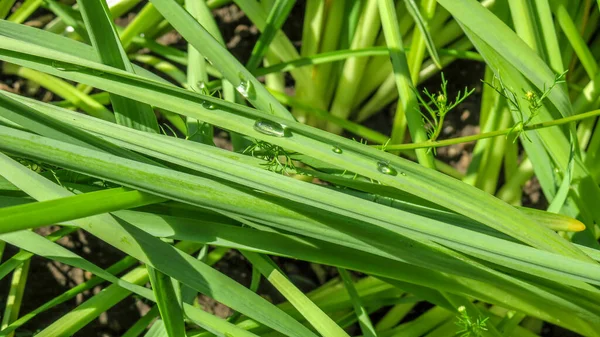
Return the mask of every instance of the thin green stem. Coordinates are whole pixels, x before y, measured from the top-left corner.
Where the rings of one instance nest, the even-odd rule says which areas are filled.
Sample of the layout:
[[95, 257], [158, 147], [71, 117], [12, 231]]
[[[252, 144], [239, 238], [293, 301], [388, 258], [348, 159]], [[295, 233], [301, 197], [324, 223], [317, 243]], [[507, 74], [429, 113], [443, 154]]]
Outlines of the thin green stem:
[[[256, 76], [260, 76], [276, 72], [285, 72], [299, 67], [313, 65], [328, 63], [347, 59], [351, 57], [363, 57], [383, 55], [389, 55], [389, 48], [384, 46], [380, 46], [378, 47], [372, 47], [349, 50], [338, 50], [330, 52], [321, 53], [306, 57], [304, 57], [288, 62], [279, 63], [272, 66], [258, 69], [252, 72]], [[483, 61], [481, 55], [476, 52], [453, 49], [440, 49], [438, 51], [440, 55], [449, 56], [453, 56], [459, 59], [465, 59], [477, 61]], [[410, 48], [403, 48], [406, 52], [410, 51]]]
[[[437, 141], [428, 141], [406, 144], [389, 144], [385, 147], [385, 151], [404, 150], [426, 148], [435, 148], [475, 141], [482, 139], [500, 136], [503, 135], [507, 135], [514, 131], [514, 127], [503, 129], [480, 134]], [[600, 110], [593, 110], [588, 112], [559, 119], [524, 126], [522, 131], [527, 131], [561, 125], [593, 117], [600, 115]], [[382, 146], [377, 146], [378, 148], [382, 148]]]

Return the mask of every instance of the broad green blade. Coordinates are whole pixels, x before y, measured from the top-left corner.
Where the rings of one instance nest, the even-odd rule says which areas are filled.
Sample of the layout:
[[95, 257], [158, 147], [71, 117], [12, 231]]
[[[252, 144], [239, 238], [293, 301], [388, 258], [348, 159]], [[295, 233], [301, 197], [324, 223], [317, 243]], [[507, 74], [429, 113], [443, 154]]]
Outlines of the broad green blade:
[[176, 337], [185, 336], [185, 325], [183, 313], [181, 305], [184, 304], [179, 301], [172, 281], [170, 277], [160, 272], [149, 266], [147, 266], [147, 270], [160, 313], [167, 337]]
[[356, 291], [354, 283], [348, 271], [344, 269], [338, 268], [338, 273], [339, 273], [350, 296], [353, 302], [354, 311], [358, 318], [359, 324], [363, 333], [364, 337], [376, 337], [377, 335], [373, 326], [370, 320], [365, 308], [361, 302], [361, 300]]
[[[0, 233], [5, 233], [34, 228], [77, 219], [118, 210], [138, 207], [146, 205], [165, 201], [166, 199], [149, 194], [133, 190], [134, 191], [123, 188], [116, 188], [102, 191], [86, 193], [74, 196], [41, 202], [10, 207], [0, 208]], [[17, 218], [23, 219], [25, 214], [27, 218], [27, 222], [20, 222]]]
[[328, 316], [298, 289], [277, 267], [269, 257], [251, 252], [242, 252], [243, 255], [251, 262], [253, 266], [259, 269], [261, 273], [277, 290], [283, 294], [286, 298], [308, 321], [322, 336], [342, 337], [348, 337], [348, 334], [341, 328]]

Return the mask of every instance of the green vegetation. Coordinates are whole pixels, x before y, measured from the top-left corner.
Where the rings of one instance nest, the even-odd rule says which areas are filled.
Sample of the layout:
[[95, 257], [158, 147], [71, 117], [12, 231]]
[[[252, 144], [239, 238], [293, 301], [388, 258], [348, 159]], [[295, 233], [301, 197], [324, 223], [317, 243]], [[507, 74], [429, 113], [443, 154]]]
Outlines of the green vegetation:
[[[0, 93], [0, 259], [0, 274], [8, 288], [2, 290], [0, 336], [75, 336], [116, 305], [133, 296], [152, 308], [119, 334], [123, 336], [209, 337], [478, 336], [543, 336], [543, 327], [559, 327], [584, 336], [600, 337], [600, 206], [600, 112], [599, 39], [600, 1], [582, 0], [307, 0], [303, 2], [279, 0], [1, 0], [0, 9], [0, 56], [3, 84]], [[37, 296], [30, 267], [34, 257], [84, 270], [94, 276], [30, 311], [22, 310], [28, 295]], [[260, 32], [246, 59], [237, 59], [227, 48], [223, 27], [210, 11], [236, 5]], [[124, 258], [105, 269], [59, 243], [60, 239], [76, 232], [89, 234], [124, 253]], [[248, 287], [212, 267], [228, 253], [242, 257], [252, 268]], [[446, 125], [458, 128], [463, 103], [477, 104], [478, 133], [458, 137], [443, 131]], [[439, 148], [475, 141], [465, 173], [447, 163]], [[312, 267], [318, 280], [308, 292], [280, 265], [284, 260]], [[461, 76], [452, 75], [458, 60], [469, 78], [478, 77], [474, 64], [485, 68], [482, 83], [462, 89]], [[209, 313], [198, 300], [200, 294], [232, 309], [229, 318]], [[524, 184], [539, 181], [543, 202], [524, 205]], [[365, 120], [393, 109], [388, 125], [366, 127]], [[267, 283], [286, 300], [275, 303], [258, 290]], [[100, 285], [104, 289], [77, 306], [71, 299]], [[285, 25], [291, 22], [302, 24], [300, 43], [296, 43]], [[50, 314], [58, 319], [47, 325], [36, 324], [36, 319]], [[164, 43], [164, 36], [177, 36], [177, 44]], [[303, 18], [291, 13], [304, 9]]]

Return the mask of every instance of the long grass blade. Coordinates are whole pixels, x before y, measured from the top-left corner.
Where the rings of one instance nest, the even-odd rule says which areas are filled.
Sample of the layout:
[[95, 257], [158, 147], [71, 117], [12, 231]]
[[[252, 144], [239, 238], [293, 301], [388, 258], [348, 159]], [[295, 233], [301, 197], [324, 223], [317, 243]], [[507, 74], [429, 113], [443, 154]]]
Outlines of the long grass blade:
[[[98, 55], [102, 63], [110, 66], [130, 72], [134, 71], [132, 66], [120, 42], [119, 37], [113, 25], [109, 10], [105, 0], [79, 0], [80, 9], [90, 37], [92, 44]], [[153, 110], [150, 105], [144, 104], [116, 94], [110, 93], [111, 101], [114, 110], [117, 123], [138, 129], [150, 132], [158, 132], [158, 124]]]

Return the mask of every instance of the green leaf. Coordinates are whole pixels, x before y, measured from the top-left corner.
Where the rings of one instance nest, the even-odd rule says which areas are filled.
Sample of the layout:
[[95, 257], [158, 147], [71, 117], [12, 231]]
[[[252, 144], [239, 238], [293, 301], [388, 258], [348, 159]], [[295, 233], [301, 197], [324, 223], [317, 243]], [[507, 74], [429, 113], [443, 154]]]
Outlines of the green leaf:
[[431, 58], [437, 67], [441, 69], [442, 67], [437, 50], [433, 41], [433, 39], [429, 30], [427, 21], [423, 18], [417, 5], [414, 0], [404, 0], [408, 12], [412, 17], [423, 38], [428, 51]]
[[[393, 1], [389, 0], [378, 0], [383, 29], [385, 36], [387, 45], [390, 50], [390, 55], [394, 72], [394, 77], [400, 99], [399, 104], [400, 109], [397, 112], [394, 118], [394, 124], [391, 139], [392, 144], [398, 144], [403, 142], [405, 125], [406, 120], [412, 139], [416, 142], [426, 141], [428, 138], [424, 128], [418, 102], [412, 82], [410, 70], [407, 61], [406, 55], [403, 50], [403, 46], [402, 37], [399, 28]], [[418, 162], [425, 167], [435, 169], [432, 152], [427, 149], [418, 149], [416, 151]], [[424, 37], [428, 32], [425, 30], [422, 33]], [[413, 2], [409, 0], [406, 5], [409, 7], [409, 3]]]
[[267, 256], [257, 254], [252, 252], [242, 251], [242, 254], [251, 262], [254, 267], [258, 268], [263, 276], [299, 311], [322, 336], [343, 337], [350, 336], [342, 329], [328, 316], [299, 290], [276, 266]]
[[[5, 233], [34, 228], [68, 221], [122, 209], [133, 208], [164, 201], [166, 199], [149, 194], [133, 190], [129, 190], [124, 188], [116, 188], [102, 191], [86, 193], [74, 196], [41, 202], [10, 207], [0, 208], [0, 233]], [[19, 218], [23, 220], [26, 218], [26, 222], [19, 221]]]
[[[120, 42], [119, 37], [112, 23], [112, 19], [105, 0], [78, 0], [80, 10], [87, 28], [90, 39], [102, 63], [110, 66], [130, 72], [134, 72], [133, 68]], [[138, 129], [150, 132], [158, 132], [158, 124], [152, 106], [135, 101], [123, 96], [111, 93], [111, 100], [117, 123]]]
[[163, 323], [168, 337], [179, 337], [186, 336], [185, 329], [185, 324], [181, 306], [182, 304], [178, 299], [173, 283], [170, 277], [147, 265], [147, 269]]
[[338, 272], [343, 281], [346, 288], [352, 300], [355, 314], [358, 318], [359, 324], [364, 337], [376, 337], [377, 335], [369, 317], [369, 316], [361, 302], [361, 300], [355, 288], [354, 283], [348, 271], [344, 269], [338, 268]]
[[266, 26], [253, 49], [249, 60], [246, 65], [247, 69], [251, 72], [256, 69], [276, 34], [280, 29], [283, 24], [284, 24], [296, 1], [294, 0], [289, 1], [285, 0], [276, 0], [267, 18]]

